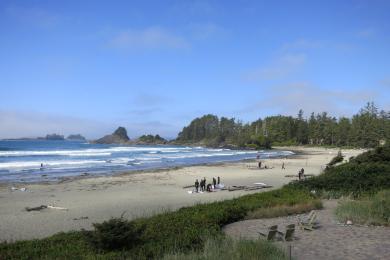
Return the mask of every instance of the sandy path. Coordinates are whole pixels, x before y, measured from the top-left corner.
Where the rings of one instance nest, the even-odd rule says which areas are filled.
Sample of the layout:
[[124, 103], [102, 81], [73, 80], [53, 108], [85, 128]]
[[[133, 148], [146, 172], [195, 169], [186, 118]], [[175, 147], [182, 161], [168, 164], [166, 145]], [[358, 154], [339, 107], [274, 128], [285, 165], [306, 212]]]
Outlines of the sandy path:
[[[318, 220], [321, 226], [319, 229], [312, 231], [303, 231], [297, 228], [295, 235], [298, 239], [291, 242], [292, 248], [292, 255], [295, 259], [302, 260], [322, 259], [343, 260], [349, 259], [354, 260], [364, 259], [369, 260], [389, 259], [390, 253], [390, 227], [357, 226], [355, 225], [349, 226], [341, 225], [335, 220], [333, 212], [337, 205], [337, 200], [324, 201], [324, 209], [317, 211]], [[278, 225], [278, 229], [284, 232], [285, 226], [289, 224], [298, 223], [298, 217], [305, 217], [303, 216], [292, 216], [290, 217], [285, 217], [268, 219], [250, 220], [233, 223], [224, 227], [224, 232], [228, 235], [235, 238], [241, 237], [253, 239], [259, 238], [258, 232], [267, 233], [267, 227], [274, 225]], [[287, 251], [289, 243], [275, 242], [280, 246]]]
[[[196, 179], [206, 177], [209, 183], [213, 177], [220, 176], [223, 183], [228, 186], [233, 185], [251, 185], [255, 182], [263, 182], [278, 188], [292, 180], [283, 176], [297, 173], [299, 169], [305, 168], [305, 173], [319, 174], [324, 166], [338, 152], [335, 150], [310, 148], [304, 151], [308, 154], [286, 159], [276, 159], [262, 160], [267, 165], [275, 168], [266, 170], [252, 169], [247, 166], [255, 167], [256, 163], [241, 162], [210, 166], [195, 166], [157, 172], [134, 173], [110, 177], [89, 178], [54, 184], [0, 185], [0, 240], [14, 240], [40, 238], [62, 231], [90, 229], [92, 223], [101, 222], [112, 217], [119, 217], [124, 211], [127, 218], [149, 215], [167, 209], [171, 210], [201, 202], [206, 202], [233, 198], [252, 192], [238, 191], [231, 192], [225, 191], [201, 194], [190, 194], [182, 186], [192, 185]], [[70, 209], [67, 211], [47, 209], [37, 212], [26, 212], [24, 208], [49, 204]], [[28, 191], [11, 191], [11, 186], [26, 187]], [[361, 152], [360, 150], [350, 150], [345, 152], [347, 156], [353, 156]], [[281, 163], [285, 162], [286, 170], [281, 170]]]

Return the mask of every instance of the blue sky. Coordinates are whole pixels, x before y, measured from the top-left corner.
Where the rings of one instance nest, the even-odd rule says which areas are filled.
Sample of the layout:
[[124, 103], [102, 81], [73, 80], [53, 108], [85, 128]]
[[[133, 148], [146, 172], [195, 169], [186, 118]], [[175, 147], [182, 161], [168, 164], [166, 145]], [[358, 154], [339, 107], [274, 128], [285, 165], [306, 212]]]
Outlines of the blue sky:
[[0, 6], [0, 138], [44, 135], [50, 131], [64, 134], [81, 133], [92, 139], [113, 131], [119, 125], [125, 126], [132, 138], [144, 133], [150, 133], [173, 137], [195, 117], [208, 113], [237, 118], [245, 122], [269, 115], [281, 114], [294, 116], [301, 107], [306, 113], [327, 111], [336, 116], [349, 116], [355, 113], [368, 101], [374, 101], [381, 109], [390, 110], [390, 1], [369, 0], [362, 1], [135, 1], [12, 1], [2, 0]]

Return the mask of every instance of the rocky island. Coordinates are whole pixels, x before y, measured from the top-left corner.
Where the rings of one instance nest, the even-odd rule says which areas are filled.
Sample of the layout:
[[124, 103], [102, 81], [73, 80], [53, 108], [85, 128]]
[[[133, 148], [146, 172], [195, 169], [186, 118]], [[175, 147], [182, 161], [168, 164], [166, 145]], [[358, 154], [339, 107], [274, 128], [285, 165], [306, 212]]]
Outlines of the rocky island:
[[86, 139], [85, 137], [80, 134], [71, 134], [65, 139], [72, 141], [85, 141]]
[[64, 136], [62, 135], [57, 134], [53, 133], [55, 134], [47, 134], [46, 137], [45, 137], [42, 139], [49, 140], [65, 140]]
[[138, 139], [136, 143], [139, 144], [167, 144], [168, 142], [167, 140], [163, 138], [159, 135], [158, 134], [154, 136], [150, 134], [148, 135], [143, 135], [140, 137]]
[[108, 135], [105, 136], [99, 139], [92, 141], [92, 143], [101, 144], [129, 144], [130, 139], [127, 134], [127, 130], [123, 127], [118, 127], [112, 134]]

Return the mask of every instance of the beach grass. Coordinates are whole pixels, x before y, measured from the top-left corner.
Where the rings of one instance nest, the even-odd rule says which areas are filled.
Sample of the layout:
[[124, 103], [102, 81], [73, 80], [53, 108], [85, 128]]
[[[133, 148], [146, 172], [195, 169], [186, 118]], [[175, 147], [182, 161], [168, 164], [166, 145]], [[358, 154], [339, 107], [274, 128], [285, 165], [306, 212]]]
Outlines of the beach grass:
[[260, 259], [275, 260], [289, 259], [284, 251], [270, 242], [263, 239], [253, 240], [243, 240], [245, 239], [234, 240], [230, 238], [226, 238], [222, 239], [211, 239], [207, 240], [203, 249], [199, 251], [194, 251], [186, 254], [182, 253], [176, 253], [165, 255], [163, 260], [213, 260], [217, 259], [234, 260]]
[[377, 193], [376, 195], [359, 200], [348, 200], [342, 201], [336, 209], [335, 213], [338, 220], [343, 223], [346, 223], [347, 220], [351, 220], [354, 224], [373, 225], [379, 225], [390, 226], [390, 190], [384, 190]]
[[248, 212], [247, 217], [246, 215], [245, 219], [255, 219], [272, 218], [291, 215], [296, 214], [300, 214], [314, 210], [322, 209], [323, 207], [321, 200], [315, 199], [312, 200], [305, 203], [300, 203], [293, 205], [282, 205], [271, 207], [263, 208], [259, 208], [253, 211]]

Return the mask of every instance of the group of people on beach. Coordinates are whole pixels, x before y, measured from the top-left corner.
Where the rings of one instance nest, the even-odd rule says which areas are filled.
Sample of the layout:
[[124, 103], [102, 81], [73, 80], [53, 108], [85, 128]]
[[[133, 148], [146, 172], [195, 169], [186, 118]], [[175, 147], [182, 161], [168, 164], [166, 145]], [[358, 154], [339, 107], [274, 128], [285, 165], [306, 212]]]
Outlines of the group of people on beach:
[[206, 185], [206, 178], [201, 179], [200, 182], [196, 178], [195, 185], [196, 192], [202, 191], [202, 192], [206, 191], [210, 192], [218, 185], [216, 184], [220, 185], [220, 178], [218, 175], [217, 179], [214, 177], [213, 176], [212, 184], [210, 183]]

